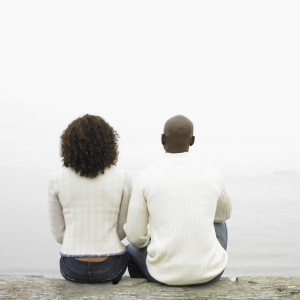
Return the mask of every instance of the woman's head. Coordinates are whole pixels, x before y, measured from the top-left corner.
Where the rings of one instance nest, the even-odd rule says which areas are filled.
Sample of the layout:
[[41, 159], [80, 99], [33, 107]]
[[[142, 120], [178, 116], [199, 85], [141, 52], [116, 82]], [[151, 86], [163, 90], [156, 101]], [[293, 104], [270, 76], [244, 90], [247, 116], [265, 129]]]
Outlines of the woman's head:
[[86, 114], [70, 123], [66, 130], [65, 130], [61, 136], [61, 154], [63, 165], [71, 168], [82, 176], [93, 178], [97, 176], [100, 173], [104, 173], [105, 168], [109, 167], [116, 164], [118, 159], [118, 146], [117, 142], [119, 137], [117, 133], [105, 120], [100, 117]]

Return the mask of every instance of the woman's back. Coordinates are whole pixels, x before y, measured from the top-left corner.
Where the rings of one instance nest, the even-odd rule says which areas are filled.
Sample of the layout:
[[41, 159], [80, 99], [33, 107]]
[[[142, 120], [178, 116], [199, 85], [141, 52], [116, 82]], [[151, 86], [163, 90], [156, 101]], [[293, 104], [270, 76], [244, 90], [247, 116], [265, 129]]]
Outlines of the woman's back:
[[52, 179], [55, 192], [62, 207], [65, 224], [65, 229], [61, 254], [64, 256], [95, 256], [96, 254], [106, 256], [113, 254], [124, 252], [125, 246], [120, 242], [125, 236], [122, 226], [122, 219], [126, 217], [127, 211], [120, 211], [121, 200], [128, 196], [128, 186], [129, 178], [123, 170], [115, 166], [106, 169], [104, 174], [100, 174], [94, 178], [83, 177], [69, 168], [63, 167], [55, 173]]

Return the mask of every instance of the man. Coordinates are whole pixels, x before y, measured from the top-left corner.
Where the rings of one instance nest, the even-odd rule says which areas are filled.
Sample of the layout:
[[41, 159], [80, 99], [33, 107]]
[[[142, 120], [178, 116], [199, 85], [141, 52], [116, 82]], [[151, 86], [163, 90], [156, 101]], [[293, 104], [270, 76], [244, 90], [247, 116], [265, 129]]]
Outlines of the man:
[[[230, 217], [231, 211], [231, 204], [220, 172], [212, 166], [196, 160], [189, 155], [189, 147], [194, 144], [193, 123], [184, 116], [179, 115], [171, 118], [165, 123], [161, 141], [166, 153], [164, 159], [142, 172], [135, 182], [129, 206], [127, 222], [124, 226], [128, 241], [132, 244], [128, 245], [129, 263], [129, 272], [132, 277], [145, 277], [150, 281], [173, 285], [184, 285], [210, 283], [221, 277], [228, 259], [226, 251], [227, 243], [227, 229], [224, 221]], [[148, 230], [148, 221], [151, 229], [151, 238]]]

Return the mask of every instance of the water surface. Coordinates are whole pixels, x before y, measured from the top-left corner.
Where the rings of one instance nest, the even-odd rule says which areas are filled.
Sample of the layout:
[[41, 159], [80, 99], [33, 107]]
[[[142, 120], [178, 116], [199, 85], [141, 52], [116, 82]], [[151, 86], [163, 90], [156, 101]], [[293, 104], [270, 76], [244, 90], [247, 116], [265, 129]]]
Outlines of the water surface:
[[[228, 246], [229, 262], [224, 275], [231, 277], [245, 275], [281, 275], [300, 276], [300, 236], [298, 232], [300, 225], [300, 176], [287, 174], [275, 175], [271, 174], [267, 176], [259, 176], [225, 177], [232, 201], [233, 211], [231, 220], [227, 222], [229, 233], [229, 241]], [[36, 170], [1, 168], [0, 173], [0, 193], [1, 197], [0, 228], [1, 245], [0, 250], [0, 274], [13, 275], [38, 275], [60, 277], [58, 262], [59, 258], [60, 245], [56, 243], [49, 230], [47, 210], [47, 193], [48, 177], [51, 170], [42, 169]]]

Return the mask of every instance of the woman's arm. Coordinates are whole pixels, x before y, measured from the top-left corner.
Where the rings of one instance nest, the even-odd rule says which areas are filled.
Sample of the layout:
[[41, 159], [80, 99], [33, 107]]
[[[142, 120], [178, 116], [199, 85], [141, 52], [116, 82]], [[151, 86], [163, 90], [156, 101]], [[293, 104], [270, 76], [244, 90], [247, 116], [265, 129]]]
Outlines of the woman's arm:
[[123, 227], [127, 219], [127, 217], [129, 202], [131, 194], [132, 186], [131, 178], [127, 172], [126, 171], [124, 175], [123, 192], [120, 207], [118, 219], [117, 229], [117, 233], [121, 241], [122, 240], [126, 237], [126, 235]]
[[51, 177], [50, 175], [49, 183], [48, 196], [48, 213], [49, 217], [50, 227], [52, 234], [58, 243], [62, 244], [64, 235], [65, 227], [65, 221], [64, 219], [62, 207], [60, 203], [57, 195], [56, 186], [55, 181], [56, 183], [56, 177], [54, 173]]

